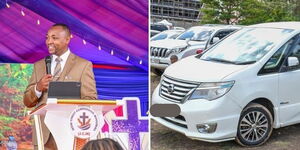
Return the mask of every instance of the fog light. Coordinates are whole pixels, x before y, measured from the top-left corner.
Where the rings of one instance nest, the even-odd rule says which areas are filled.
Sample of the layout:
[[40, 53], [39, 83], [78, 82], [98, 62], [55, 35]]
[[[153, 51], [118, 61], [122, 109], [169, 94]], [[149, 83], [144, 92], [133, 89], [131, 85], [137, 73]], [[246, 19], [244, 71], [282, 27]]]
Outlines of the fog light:
[[198, 132], [203, 133], [211, 133], [215, 132], [215, 131], [217, 127], [217, 123], [208, 123], [206, 124], [199, 124], [196, 126], [198, 131]]

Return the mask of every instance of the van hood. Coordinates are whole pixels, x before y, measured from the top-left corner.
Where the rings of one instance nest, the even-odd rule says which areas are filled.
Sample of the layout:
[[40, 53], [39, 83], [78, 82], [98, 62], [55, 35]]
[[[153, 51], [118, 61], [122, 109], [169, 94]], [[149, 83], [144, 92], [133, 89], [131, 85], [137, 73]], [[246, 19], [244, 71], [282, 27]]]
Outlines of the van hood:
[[[187, 41], [183, 40], [170, 39], [167, 39], [163, 40], [151, 41], [150, 44], [151, 47], [156, 47], [172, 49], [173, 48], [183, 48], [187, 46], [188, 46]], [[201, 41], [203, 42], [195, 41], [189, 41], [189, 43], [191, 46], [198, 45], [204, 45], [206, 44], [206, 40], [205, 42]]]
[[200, 58], [195, 58], [195, 56], [190, 56], [175, 63], [166, 68], [164, 75], [183, 80], [198, 82], [218, 82], [222, 81], [222, 79], [231, 74], [249, 66], [250, 65], [242, 65], [226, 64], [218, 62], [208, 61], [198, 59]]

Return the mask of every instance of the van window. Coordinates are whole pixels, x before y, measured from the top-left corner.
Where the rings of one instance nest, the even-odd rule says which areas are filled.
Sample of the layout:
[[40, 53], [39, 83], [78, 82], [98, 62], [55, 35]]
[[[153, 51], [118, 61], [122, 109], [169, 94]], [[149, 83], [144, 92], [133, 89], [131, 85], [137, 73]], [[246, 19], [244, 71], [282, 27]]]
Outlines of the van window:
[[[220, 31], [213, 36], [216, 37], [217, 37], [221, 40], [222, 39], [232, 32], [236, 30], [222, 30], [224, 31]], [[214, 44], [212, 39], [210, 42], [210, 44]]]
[[[292, 49], [291, 52], [288, 57], [294, 57], [298, 58], [299, 63], [300, 61], [300, 38]], [[289, 70], [293, 70], [298, 69], [300, 68], [300, 65], [298, 65], [296, 66], [291, 67], [293, 68], [289, 68]]]
[[289, 50], [292, 46], [295, 39], [296, 38], [293, 38], [287, 42], [279, 49], [274, 54], [266, 63], [259, 72], [258, 75], [260, 75], [272, 73], [278, 73], [282, 64], [284, 61]]

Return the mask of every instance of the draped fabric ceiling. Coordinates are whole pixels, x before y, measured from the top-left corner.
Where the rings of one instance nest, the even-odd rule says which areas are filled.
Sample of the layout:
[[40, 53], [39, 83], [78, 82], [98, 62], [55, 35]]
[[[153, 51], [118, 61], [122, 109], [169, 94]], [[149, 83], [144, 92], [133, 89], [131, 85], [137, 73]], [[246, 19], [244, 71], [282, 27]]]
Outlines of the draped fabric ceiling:
[[93, 62], [99, 98], [110, 99], [120, 98], [124, 96], [137, 96], [145, 103], [148, 99], [148, 0], [0, 0], [0, 63], [33, 63], [49, 54], [45, 44], [45, 38], [48, 28], [55, 23], [65, 23], [70, 27], [73, 37], [70, 44], [70, 50], [74, 53]]

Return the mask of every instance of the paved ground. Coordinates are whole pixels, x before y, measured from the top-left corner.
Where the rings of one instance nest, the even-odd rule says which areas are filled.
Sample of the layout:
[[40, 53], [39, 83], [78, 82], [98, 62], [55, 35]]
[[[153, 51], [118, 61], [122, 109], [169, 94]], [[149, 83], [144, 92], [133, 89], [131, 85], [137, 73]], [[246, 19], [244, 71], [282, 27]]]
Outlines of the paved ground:
[[[259, 147], [249, 148], [242, 147], [237, 144], [233, 141], [224, 142], [218, 143], [211, 143], [194, 140], [188, 138], [182, 134], [174, 131], [163, 126], [151, 119], [151, 149], [154, 150], [239, 150], [243, 149], [256, 150], [300, 150], [300, 124], [295, 125], [282, 128], [274, 130], [270, 138], [267, 143]], [[159, 82], [160, 78], [159, 77], [151, 73], [151, 94]]]

